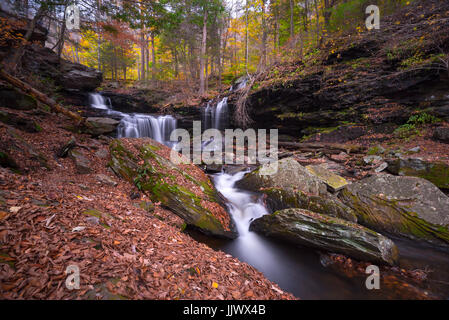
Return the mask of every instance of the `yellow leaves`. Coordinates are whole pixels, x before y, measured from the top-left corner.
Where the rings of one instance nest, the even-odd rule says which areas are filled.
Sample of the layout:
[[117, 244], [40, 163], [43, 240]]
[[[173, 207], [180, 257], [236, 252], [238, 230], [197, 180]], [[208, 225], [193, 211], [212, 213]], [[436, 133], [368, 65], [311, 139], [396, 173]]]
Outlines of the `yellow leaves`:
[[212, 282], [212, 287], [214, 288], [218, 288], [218, 283], [214, 282]]
[[400, 25], [402, 23], [400, 21], [396, 21], [395, 23], [396, 25]]

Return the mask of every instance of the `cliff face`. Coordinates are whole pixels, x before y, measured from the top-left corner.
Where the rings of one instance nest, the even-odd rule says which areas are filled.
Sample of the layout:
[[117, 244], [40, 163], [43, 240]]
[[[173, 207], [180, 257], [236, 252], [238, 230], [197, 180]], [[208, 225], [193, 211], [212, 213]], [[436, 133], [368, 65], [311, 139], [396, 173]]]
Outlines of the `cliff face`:
[[[19, 67], [19, 75], [34, 85], [38, 89], [51, 95], [56, 94], [64, 98], [66, 104], [82, 105], [87, 102], [87, 94], [93, 91], [101, 85], [103, 78], [102, 73], [95, 69], [91, 68], [59, 58], [55, 52], [45, 47], [48, 31], [39, 25], [35, 30], [31, 38], [30, 44], [27, 45]], [[19, 18], [4, 11], [0, 11], [0, 15], [1, 23], [9, 26], [9, 31], [0, 31], [1, 32], [9, 32], [8, 40], [0, 42], [0, 62], [12, 54], [15, 49], [20, 45], [20, 39], [27, 31], [28, 21]]]
[[[265, 79], [254, 87], [248, 101], [252, 118], [255, 122], [253, 127], [279, 128], [281, 133], [297, 136], [307, 136], [324, 128], [355, 125], [384, 130], [386, 124], [396, 125], [405, 123], [413, 111], [422, 110], [443, 119], [449, 119], [449, 73], [443, 63], [448, 61], [449, 43], [449, 3], [442, 1], [417, 2], [392, 16], [382, 18], [382, 26], [380, 30], [343, 36], [338, 39], [329, 39], [322, 49], [308, 55], [302, 61], [280, 65], [270, 70]], [[362, 133], [366, 130], [353, 130]], [[420, 15], [410, 14], [418, 11]], [[352, 136], [358, 133], [352, 132]]]

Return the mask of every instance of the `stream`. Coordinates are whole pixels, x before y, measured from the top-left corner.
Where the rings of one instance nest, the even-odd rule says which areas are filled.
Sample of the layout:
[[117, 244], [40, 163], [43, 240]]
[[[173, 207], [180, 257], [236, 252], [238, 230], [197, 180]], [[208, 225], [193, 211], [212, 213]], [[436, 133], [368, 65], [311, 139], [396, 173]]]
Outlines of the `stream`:
[[[227, 199], [227, 206], [240, 236], [234, 240], [228, 240], [213, 238], [192, 230], [187, 230], [191, 237], [206, 244], [215, 250], [221, 250], [244, 262], [248, 263], [264, 274], [266, 278], [276, 283], [283, 289], [302, 299], [415, 299], [413, 292], [401, 290], [394, 285], [383, 287], [379, 290], [368, 290], [365, 286], [366, 277], [362, 275], [348, 275], [325, 264], [319, 253], [315, 250], [288, 244], [265, 237], [249, 231], [249, 225], [253, 220], [270, 213], [262, 203], [260, 195], [236, 188], [235, 184], [249, 171], [245, 170], [232, 174], [223, 172], [210, 176], [216, 188]], [[449, 299], [449, 254], [425, 244], [418, 244], [410, 240], [393, 238], [400, 251], [400, 267], [408, 270], [421, 269], [430, 270], [425, 290], [421, 288], [420, 293], [428, 291], [440, 298]], [[91, 107], [101, 111], [103, 115], [121, 119], [117, 134], [118, 137], [149, 137], [170, 147], [174, 146], [173, 142], [169, 141], [170, 133], [176, 129], [176, 119], [171, 116], [136, 114], [130, 114], [114, 111], [110, 102], [99, 94], [91, 94]], [[225, 129], [227, 125], [227, 101], [225, 97], [214, 106], [210, 103], [204, 108], [202, 118], [203, 128]]]

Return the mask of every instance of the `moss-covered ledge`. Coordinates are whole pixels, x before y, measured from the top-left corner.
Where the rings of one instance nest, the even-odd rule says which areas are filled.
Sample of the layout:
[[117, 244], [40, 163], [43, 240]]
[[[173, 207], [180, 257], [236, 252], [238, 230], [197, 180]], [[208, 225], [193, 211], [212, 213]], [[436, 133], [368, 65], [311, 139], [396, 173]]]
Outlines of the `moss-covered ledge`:
[[233, 239], [237, 236], [235, 228], [229, 215], [220, 203], [220, 197], [207, 176], [198, 168], [191, 163], [187, 164], [177, 165], [170, 161], [171, 149], [148, 138], [140, 139], [116, 139], [111, 142], [110, 147], [111, 159], [109, 164], [112, 170], [120, 177], [128, 181], [144, 192], [155, 202], [159, 202], [179, 216], [189, 225], [194, 226], [206, 234]]

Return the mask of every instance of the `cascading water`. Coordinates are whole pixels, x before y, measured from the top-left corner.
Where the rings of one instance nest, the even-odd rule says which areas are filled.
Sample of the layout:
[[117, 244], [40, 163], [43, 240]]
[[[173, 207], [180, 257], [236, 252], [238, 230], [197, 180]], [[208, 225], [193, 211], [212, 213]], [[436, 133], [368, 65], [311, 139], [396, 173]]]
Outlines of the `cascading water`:
[[117, 134], [119, 138], [125, 137], [134, 138], [148, 137], [157, 141], [170, 147], [174, 147], [175, 143], [170, 141], [170, 135], [177, 127], [177, 120], [173, 117], [169, 115], [161, 116], [155, 116], [143, 114], [129, 114], [116, 111], [112, 109], [112, 103], [108, 97], [109, 106], [105, 104], [107, 100], [100, 94], [94, 93], [89, 96], [91, 107], [96, 109], [105, 110], [107, 114], [122, 119], [119, 125]]
[[269, 213], [257, 195], [235, 188], [235, 183], [243, 178], [243, 176], [249, 171], [243, 171], [233, 175], [222, 173], [218, 174], [213, 177], [215, 186], [220, 193], [227, 199], [230, 213], [231, 213], [239, 233], [240, 237], [249, 237], [251, 233], [249, 231], [249, 226], [252, 221]]
[[214, 129], [223, 130], [227, 128], [229, 119], [228, 118], [228, 97], [225, 97], [217, 103], [217, 105], [211, 108], [211, 102], [208, 102], [207, 107], [203, 111], [203, 122], [202, 126], [205, 130], [210, 129]]
[[[108, 110], [111, 108], [106, 105], [106, 101], [104, 97], [100, 94], [94, 93], [96, 94], [90, 94], [89, 97], [91, 107], [96, 108], [94, 109]], [[109, 98], [109, 105], [111, 105], [110, 100]]]
[[158, 117], [140, 114], [136, 114], [132, 115], [128, 115], [123, 118], [118, 128], [118, 138], [125, 137], [136, 138], [147, 137], [151, 138], [172, 148], [175, 144], [170, 141], [170, 134], [176, 129], [177, 125], [176, 119], [169, 115], [163, 116], [158, 116]]

